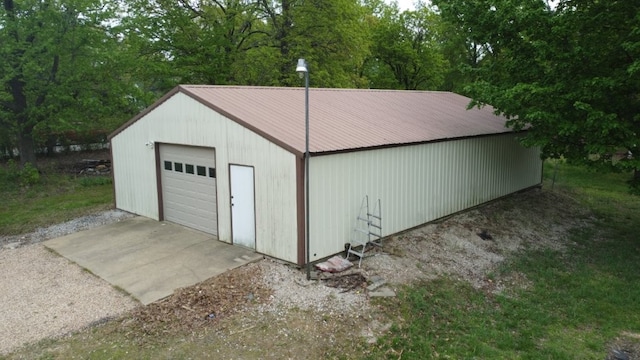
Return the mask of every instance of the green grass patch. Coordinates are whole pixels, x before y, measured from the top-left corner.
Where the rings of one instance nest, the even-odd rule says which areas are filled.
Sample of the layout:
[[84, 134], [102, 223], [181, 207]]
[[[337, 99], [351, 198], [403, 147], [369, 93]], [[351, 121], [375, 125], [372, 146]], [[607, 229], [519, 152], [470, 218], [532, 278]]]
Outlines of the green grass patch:
[[42, 174], [36, 184], [24, 185], [4, 168], [0, 170], [0, 194], [3, 200], [0, 206], [0, 235], [13, 235], [32, 231], [39, 227], [67, 221], [77, 217], [113, 207], [113, 194], [112, 181], [110, 177], [79, 177], [57, 174]]
[[111, 185], [113, 181], [111, 177], [103, 176], [86, 176], [88, 177], [83, 177], [79, 178], [79, 184], [82, 186], [86, 187], [90, 187], [106, 185]]
[[593, 211], [597, 219], [595, 225], [572, 230], [570, 241], [575, 245], [566, 251], [538, 250], [525, 252], [503, 264], [494, 276], [507, 276], [511, 273], [522, 273], [533, 284], [525, 289], [513, 289], [501, 294], [488, 294], [465, 283], [445, 278], [418, 284], [401, 291], [396, 302], [385, 303], [386, 311], [399, 320], [386, 337], [382, 338], [368, 358], [411, 359], [445, 358], [454, 359], [605, 359], [610, 347], [623, 332], [640, 333], [640, 239], [637, 234], [640, 221], [640, 198], [629, 194], [626, 182], [628, 174], [600, 174], [581, 168], [560, 163], [555, 170], [555, 164], [547, 164], [545, 168], [545, 187], [549, 189], [554, 169], [556, 172], [554, 190], [572, 196]]
[[583, 167], [567, 164], [560, 160], [545, 161], [544, 170], [545, 187], [561, 192], [568, 193], [575, 196], [600, 217], [611, 218], [622, 217], [628, 219], [631, 213], [640, 211], [640, 197], [631, 195], [628, 182], [632, 177], [632, 173], [604, 173]]

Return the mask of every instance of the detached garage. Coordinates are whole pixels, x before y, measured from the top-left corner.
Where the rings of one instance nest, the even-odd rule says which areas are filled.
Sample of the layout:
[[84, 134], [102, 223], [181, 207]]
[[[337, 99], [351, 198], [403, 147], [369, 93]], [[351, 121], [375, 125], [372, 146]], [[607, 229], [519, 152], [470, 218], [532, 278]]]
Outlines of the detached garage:
[[[251, 248], [260, 253], [301, 265], [306, 262], [304, 184], [305, 119], [305, 89], [299, 88], [204, 86], [179, 86], [110, 135], [116, 205], [120, 209], [155, 219], [174, 222], [211, 234], [219, 240]], [[505, 118], [494, 115], [491, 107], [467, 110], [468, 98], [448, 92], [400, 91], [341, 89], [310, 89], [310, 131], [309, 188], [310, 260], [314, 261], [343, 251], [345, 243], [349, 243], [365, 196], [382, 203], [384, 237], [541, 183], [542, 167], [538, 149], [523, 148], [517, 141], [518, 134], [505, 127]]]

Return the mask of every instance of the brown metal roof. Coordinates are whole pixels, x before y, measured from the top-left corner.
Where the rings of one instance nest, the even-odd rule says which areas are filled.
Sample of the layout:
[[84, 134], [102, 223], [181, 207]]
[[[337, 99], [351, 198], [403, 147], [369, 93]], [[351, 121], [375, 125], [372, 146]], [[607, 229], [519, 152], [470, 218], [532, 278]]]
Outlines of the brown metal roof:
[[[451, 92], [342, 89], [325, 89], [311, 88], [309, 93], [310, 151], [316, 153], [425, 142], [447, 139], [510, 132], [505, 126], [506, 118], [494, 115], [491, 106], [466, 110], [471, 99]], [[262, 133], [283, 143], [300, 152], [305, 152], [305, 115], [304, 88], [248, 87], [222, 86], [199, 86], [185, 85], [180, 87], [181, 91], [196, 98], [205, 104]]]
[[[493, 107], [466, 109], [471, 99], [451, 92], [348, 89], [325, 89], [311, 88], [309, 96], [310, 151], [314, 153], [329, 152], [427, 142], [440, 140], [510, 132], [505, 126], [505, 118], [493, 114]], [[305, 146], [305, 115], [304, 88], [181, 85], [158, 102], [156, 106], [178, 91], [187, 94], [213, 109], [289, 149], [303, 154]], [[115, 132], [112, 137], [153, 108], [152, 107], [135, 118]]]

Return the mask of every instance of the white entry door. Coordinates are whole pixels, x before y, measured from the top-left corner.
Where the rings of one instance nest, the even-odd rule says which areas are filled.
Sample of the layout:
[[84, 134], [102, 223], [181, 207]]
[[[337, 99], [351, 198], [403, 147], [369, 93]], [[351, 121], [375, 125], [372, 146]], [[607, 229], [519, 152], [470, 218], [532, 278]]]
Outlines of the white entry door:
[[231, 201], [232, 223], [232, 235], [234, 244], [243, 246], [255, 249], [255, 223], [254, 170], [252, 166], [230, 165]]

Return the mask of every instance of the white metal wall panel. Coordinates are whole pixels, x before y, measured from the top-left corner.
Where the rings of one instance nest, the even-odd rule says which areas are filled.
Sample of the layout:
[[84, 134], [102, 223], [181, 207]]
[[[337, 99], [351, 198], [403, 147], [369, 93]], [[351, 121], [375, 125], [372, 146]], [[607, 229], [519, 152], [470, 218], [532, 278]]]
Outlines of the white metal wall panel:
[[542, 163], [537, 149], [527, 149], [518, 144], [515, 134], [509, 134], [425, 144], [312, 157], [310, 163], [310, 251], [311, 260], [319, 259], [343, 251], [345, 242], [349, 242], [362, 199], [367, 194], [373, 202], [378, 198], [382, 200], [383, 235], [392, 234], [538, 184], [541, 180]]
[[215, 235], [217, 235], [217, 211], [215, 165], [215, 149], [207, 148], [165, 144], [159, 144], [159, 151], [163, 209], [164, 219], [173, 222]]
[[116, 206], [121, 209], [152, 218], [158, 219], [158, 209], [155, 152], [147, 143], [187, 144], [194, 146], [212, 147], [216, 149], [217, 188], [218, 196], [218, 238], [222, 241], [231, 242], [231, 220], [230, 207], [229, 164], [248, 165], [255, 168], [256, 248], [258, 252], [292, 262], [297, 262], [296, 163], [296, 156], [235, 122], [230, 120], [182, 93], [177, 93], [112, 139], [112, 147], [116, 201]]

